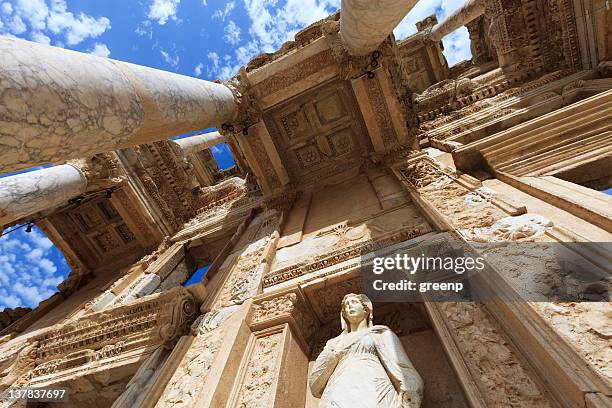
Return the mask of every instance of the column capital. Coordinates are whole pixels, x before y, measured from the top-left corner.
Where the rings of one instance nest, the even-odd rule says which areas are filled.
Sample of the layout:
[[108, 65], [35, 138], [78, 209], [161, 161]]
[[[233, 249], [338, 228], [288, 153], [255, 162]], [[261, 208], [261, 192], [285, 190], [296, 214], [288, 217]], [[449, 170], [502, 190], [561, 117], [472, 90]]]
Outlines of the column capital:
[[114, 153], [100, 153], [88, 158], [77, 159], [68, 161], [67, 164], [72, 166], [81, 172], [87, 180], [87, 190], [88, 192], [114, 188], [124, 183], [127, 178], [120, 166], [119, 162]]
[[262, 112], [252, 91], [252, 87], [247, 77], [246, 69], [242, 67], [237, 75], [227, 81], [223, 82], [223, 85], [227, 86], [231, 91], [235, 99], [237, 107], [237, 113], [230, 123], [223, 123], [220, 127], [220, 133], [224, 135], [240, 132], [248, 131], [248, 128], [261, 120]]
[[254, 332], [267, 329], [287, 323], [297, 336], [304, 350], [309, 351], [313, 336], [318, 328], [319, 324], [318, 320], [311, 310], [302, 294], [297, 290], [292, 290], [281, 293], [277, 293], [266, 295], [261, 295], [254, 299], [251, 309], [247, 317], [247, 323]]

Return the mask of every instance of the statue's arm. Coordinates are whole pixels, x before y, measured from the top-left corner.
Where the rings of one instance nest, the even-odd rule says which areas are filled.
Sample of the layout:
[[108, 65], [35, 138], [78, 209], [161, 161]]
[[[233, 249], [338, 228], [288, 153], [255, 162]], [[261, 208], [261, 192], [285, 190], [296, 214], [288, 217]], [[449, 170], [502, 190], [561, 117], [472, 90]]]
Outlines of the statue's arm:
[[378, 352], [384, 366], [396, 385], [404, 403], [402, 406], [406, 408], [418, 408], [421, 404], [423, 393], [423, 381], [421, 377], [414, 367], [411, 361], [405, 352], [404, 348], [396, 334], [389, 329], [380, 334], [382, 341], [378, 342]]
[[328, 381], [343, 354], [341, 351], [334, 350], [329, 340], [323, 350], [317, 358], [313, 366], [309, 376], [309, 380], [311, 391], [314, 397], [319, 398], [322, 396]]

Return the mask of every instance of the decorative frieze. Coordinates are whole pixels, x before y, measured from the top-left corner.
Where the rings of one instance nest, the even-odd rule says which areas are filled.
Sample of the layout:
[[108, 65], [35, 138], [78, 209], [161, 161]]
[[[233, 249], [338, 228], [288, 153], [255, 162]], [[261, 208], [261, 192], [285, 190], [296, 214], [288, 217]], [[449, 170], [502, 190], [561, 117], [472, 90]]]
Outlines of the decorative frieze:
[[332, 49], [328, 49], [311, 56], [305, 59], [300, 63], [287, 68], [257, 83], [253, 87], [253, 92], [260, 97], [271, 95], [315, 74], [325, 67], [336, 63]]
[[118, 358], [125, 354], [144, 353], [152, 347], [162, 345], [171, 347], [179, 336], [187, 333], [197, 313], [198, 306], [194, 297], [184, 288], [177, 287], [155, 295], [148, 296], [129, 305], [117, 307], [100, 312], [92, 313], [45, 330], [30, 339], [28, 344], [20, 353], [11, 369], [11, 375], [4, 378], [2, 383], [19, 378], [28, 383], [47, 382], [56, 379], [60, 379], [69, 371], [73, 378], [99, 368], [101, 364], [93, 365], [89, 363]]
[[431, 159], [427, 156], [422, 156], [419, 158], [411, 159], [406, 162], [402, 163], [396, 167], [397, 170], [410, 189], [415, 190], [425, 187], [435, 182], [437, 184], [435, 185], [447, 183], [451, 181], [450, 177], [443, 171], [439, 164]]
[[424, 234], [431, 231], [431, 229], [423, 226], [402, 229], [382, 236], [375, 240], [370, 239], [350, 245], [338, 245], [338, 248], [332, 250], [292, 265], [275, 270], [264, 276], [263, 283], [264, 288], [266, 288], [309, 274], [328, 268], [364, 254], [372, 252], [390, 245], [410, 239]]

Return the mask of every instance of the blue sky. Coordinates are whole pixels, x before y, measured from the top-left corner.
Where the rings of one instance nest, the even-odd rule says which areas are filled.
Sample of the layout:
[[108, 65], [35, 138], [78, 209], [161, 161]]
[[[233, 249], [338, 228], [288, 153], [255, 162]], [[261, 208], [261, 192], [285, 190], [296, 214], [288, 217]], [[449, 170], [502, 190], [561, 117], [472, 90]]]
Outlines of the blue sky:
[[[8, 35], [192, 76], [208, 79], [228, 79], [252, 58], [260, 53], [273, 51], [306, 25], [325, 17], [339, 8], [340, 0], [124, 0], [0, 0], [0, 35]], [[6, 307], [25, 306], [33, 307], [53, 293], [56, 285], [64, 279], [69, 270], [61, 254], [41, 232], [35, 229], [29, 234], [22, 229], [0, 239], [0, 310]], [[403, 38], [416, 31], [414, 23], [435, 12], [440, 20], [465, 0], [421, 0], [395, 31], [397, 38]], [[444, 39], [445, 55], [451, 65], [461, 60], [470, 58], [467, 30], [463, 28]], [[214, 147], [213, 151], [222, 169], [233, 163], [225, 145]]]

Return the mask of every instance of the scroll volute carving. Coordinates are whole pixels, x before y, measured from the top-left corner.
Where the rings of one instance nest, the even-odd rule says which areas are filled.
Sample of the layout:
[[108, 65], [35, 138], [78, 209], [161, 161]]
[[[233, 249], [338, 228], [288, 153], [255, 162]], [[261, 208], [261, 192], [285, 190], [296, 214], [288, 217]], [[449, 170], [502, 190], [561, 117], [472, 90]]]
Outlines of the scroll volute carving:
[[160, 326], [159, 335], [163, 342], [164, 347], [171, 349], [175, 344], [179, 337], [188, 333], [190, 330], [192, 324], [199, 314], [199, 306], [196, 302], [196, 300], [190, 293], [181, 293], [174, 302], [171, 312], [166, 322]]
[[253, 331], [259, 331], [277, 326], [283, 324], [289, 324], [297, 338], [300, 345], [308, 355], [313, 341], [314, 335], [320, 324], [314, 313], [301, 293], [297, 291], [290, 291], [288, 292], [262, 295], [255, 299], [247, 318], [247, 322]]

